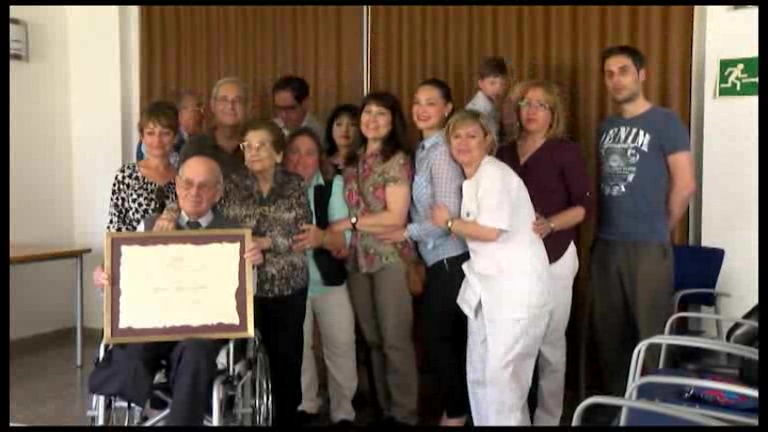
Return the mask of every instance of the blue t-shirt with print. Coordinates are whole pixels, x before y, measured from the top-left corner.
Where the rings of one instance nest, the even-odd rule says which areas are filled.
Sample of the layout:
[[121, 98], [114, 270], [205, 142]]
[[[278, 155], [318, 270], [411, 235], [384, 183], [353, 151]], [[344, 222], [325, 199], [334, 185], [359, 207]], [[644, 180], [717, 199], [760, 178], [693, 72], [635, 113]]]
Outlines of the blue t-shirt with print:
[[666, 158], [673, 153], [690, 150], [688, 131], [675, 113], [665, 108], [654, 106], [633, 118], [609, 117], [600, 126], [597, 134], [600, 158], [600, 186], [601, 192], [598, 237], [612, 240], [641, 241], [669, 243], [669, 236], [667, 202], [669, 187], [669, 172]]

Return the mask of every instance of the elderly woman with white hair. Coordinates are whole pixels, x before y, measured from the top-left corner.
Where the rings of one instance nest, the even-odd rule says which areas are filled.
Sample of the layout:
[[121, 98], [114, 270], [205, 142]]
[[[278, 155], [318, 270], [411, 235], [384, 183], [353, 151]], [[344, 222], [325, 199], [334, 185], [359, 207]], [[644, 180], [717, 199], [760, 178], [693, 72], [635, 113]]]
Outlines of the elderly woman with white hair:
[[534, 208], [524, 183], [512, 169], [491, 155], [495, 150], [495, 138], [484, 115], [475, 111], [467, 110], [456, 113], [446, 125], [446, 136], [449, 141], [452, 156], [462, 168], [466, 178], [462, 186], [462, 200], [460, 217], [452, 218], [447, 208], [441, 204], [434, 206], [432, 212], [433, 223], [466, 240], [471, 258], [462, 266], [466, 275], [456, 302], [468, 317], [467, 380], [473, 425], [531, 425], [527, 401], [533, 370], [547, 324], [551, 299], [547, 283], [548, 259], [542, 240], [530, 228], [535, 218]]

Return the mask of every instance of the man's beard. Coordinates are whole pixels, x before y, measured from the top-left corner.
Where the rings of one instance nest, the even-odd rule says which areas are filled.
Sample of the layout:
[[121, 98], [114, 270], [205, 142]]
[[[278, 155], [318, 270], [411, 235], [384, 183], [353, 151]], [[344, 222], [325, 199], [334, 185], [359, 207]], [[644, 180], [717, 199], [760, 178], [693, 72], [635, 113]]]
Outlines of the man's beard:
[[639, 89], [635, 91], [620, 99], [618, 98], [614, 98], [614, 101], [618, 104], [622, 104], [620, 105], [627, 104], [633, 102], [639, 98], [640, 96], [640, 91]]

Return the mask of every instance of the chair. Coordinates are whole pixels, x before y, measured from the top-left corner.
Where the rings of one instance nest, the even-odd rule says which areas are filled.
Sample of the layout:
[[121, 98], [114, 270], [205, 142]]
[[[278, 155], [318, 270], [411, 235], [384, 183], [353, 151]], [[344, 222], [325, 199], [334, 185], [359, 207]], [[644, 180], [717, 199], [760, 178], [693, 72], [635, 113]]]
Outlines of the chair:
[[[629, 399], [637, 398], [656, 401], [687, 408], [695, 408], [705, 415], [709, 415], [734, 424], [757, 424], [757, 409], [759, 405], [758, 390], [732, 377], [725, 379], [721, 376], [704, 370], [696, 371], [677, 368], [669, 368], [665, 348], [669, 346], [692, 348], [717, 352], [737, 357], [758, 363], [758, 350], [752, 347], [698, 337], [661, 335], [641, 341], [634, 350], [630, 366], [625, 396]], [[643, 374], [642, 368], [648, 348], [653, 345], [661, 345], [662, 351], [658, 368]], [[703, 398], [691, 396], [718, 395], [725, 398], [722, 402], [735, 401], [730, 405], [719, 403], [710, 403]], [[626, 424], [628, 411], [622, 410], [622, 421]], [[635, 424], [640, 421], [633, 419]]]
[[[736, 410], [722, 405], [717, 398], [731, 398], [756, 407], [759, 394], [757, 389], [742, 385], [701, 378], [658, 374], [644, 376], [634, 382], [631, 387], [627, 389], [626, 398], [632, 400], [649, 400], [669, 406], [681, 411], [712, 417], [733, 425], [757, 425], [757, 416], [756, 409], [748, 410]], [[655, 413], [640, 412], [635, 410], [624, 410], [628, 425], [637, 426], [647, 426], [663, 424], [664, 419], [657, 418]]]
[[[674, 286], [675, 294], [673, 298], [674, 313], [681, 312], [681, 306], [685, 306], [686, 312], [691, 305], [714, 307], [714, 313], [719, 314], [717, 302], [717, 297], [730, 297], [729, 293], [715, 290], [724, 259], [725, 251], [719, 248], [687, 245], [673, 247], [674, 257]], [[722, 337], [722, 328], [718, 322], [717, 327], [718, 337]]]
[[[725, 335], [725, 342], [746, 346], [757, 347], [758, 341], [758, 328], [759, 304], [757, 304], [741, 318], [732, 318], [711, 314], [687, 312], [678, 313], [669, 318], [665, 326], [665, 335], [672, 335], [677, 330], [675, 323], [683, 319], [691, 317], [704, 321], [709, 320], [718, 323], [734, 323]], [[679, 355], [674, 358], [674, 364], [678, 367], [694, 371], [700, 371], [705, 370], [710, 372], [737, 378], [742, 375], [751, 373], [752, 371], [743, 368], [750, 365], [742, 363], [739, 358], [734, 358], [719, 352], [709, 351], [703, 356], [699, 355], [696, 357]], [[661, 348], [660, 364], [670, 365], [670, 363], [666, 345]], [[751, 379], [752, 383], [757, 384], [756, 379]]]
[[[271, 426], [273, 416], [273, 408], [268, 360], [258, 332], [254, 338], [247, 340], [244, 357], [236, 361], [236, 341], [233, 340], [223, 347], [217, 360], [219, 372], [212, 386], [212, 403], [210, 415], [205, 416], [204, 424], [209, 426], [242, 425]], [[162, 426], [170, 412], [172, 397], [165, 378], [166, 371], [162, 368], [156, 376], [152, 397], [165, 406], [153, 415], [148, 415], [145, 409], [114, 396], [92, 395], [90, 408], [86, 414], [91, 420], [91, 425], [104, 426], [121, 424], [127, 426]], [[103, 359], [108, 346], [102, 342], [99, 351], [98, 360]]]
[[[708, 416], [692, 412], [680, 410], [675, 407], [671, 407], [667, 405], [648, 401], [631, 400], [623, 398], [610, 396], [593, 396], [581, 402], [574, 412], [571, 425], [574, 426], [582, 426], [582, 420], [585, 410], [590, 407], [596, 405], [605, 405], [622, 407], [622, 411], [630, 408], [644, 412], [655, 414], [656, 425], [677, 426], [724, 426], [728, 424]], [[619, 421], [618, 426], [628, 426], [630, 425], [625, 418]]]

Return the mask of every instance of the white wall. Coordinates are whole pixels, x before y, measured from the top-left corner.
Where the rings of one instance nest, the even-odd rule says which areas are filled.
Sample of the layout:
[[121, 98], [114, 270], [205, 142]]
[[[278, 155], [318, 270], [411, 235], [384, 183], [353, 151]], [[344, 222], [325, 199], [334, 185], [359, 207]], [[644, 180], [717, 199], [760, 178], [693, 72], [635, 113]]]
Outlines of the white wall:
[[[11, 160], [11, 205], [10, 228], [11, 241], [25, 243], [77, 244], [92, 248], [94, 252], [86, 257], [84, 268], [86, 327], [99, 328], [102, 324], [101, 300], [90, 282], [92, 268], [103, 260], [103, 243], [112, 178], [137, 137], [125, 124], [136, 125], [138, 108], [138, 8], [134, 6], [11, 6], [10, 15], [27, 21], [29, 26], [30, 63], [11, 62], [10, 90]], [[64, 261], [11, 267], [10, 339], [72, 326], [74, 311], [74, 265]]]
[[122, 162], [122, 75], [119, 6], [75, 6], [67, 8], [69, 31], [69, 61], [70, 69], [73, 157], [73, 169], [72, 173], [74, 212], [74, 230], [77, 241], [92, 248], [94, 252], [85, 259], [86, 291], [85, 299], [86, 327], [101, 327], [102, 316], [101, 301], [91, 282], [91, 269], [103, 261], [103, 245], [112, 180], [117, 169]]
[[[61, 7], [10, 6], [10, 16], [27, 21], [30, 62], [10, 61], [10, 238], [11, 242], [70, 244], [74, 240], [73, 219], [72, 145], [69, 104], [70, 100], [67, 21]], [[10, 339], [61, 328], [73, 321], [74, 264], [63, 260], [41, 264], [30, 264], [10, 266]]]
[[726, 256], [717, 289], [731, 293], [732, 297], [721, 301], [722, 314], [740, 317], [758, 301], [758, 97], [730, 97], [714, 98], [720, 59], [758, 56], [758, 8], [734, 10], [732, 6], [699, 6], [706, 15], [705, 56], [699, 60], [704, 66], [705, 74], [704, 87], [697, 90], [704, 93], [702, 200], [702, 218], [701, 223], [702, 245], [725, 248]]

